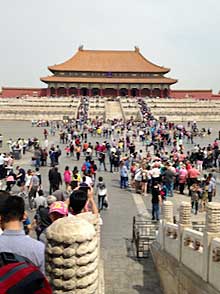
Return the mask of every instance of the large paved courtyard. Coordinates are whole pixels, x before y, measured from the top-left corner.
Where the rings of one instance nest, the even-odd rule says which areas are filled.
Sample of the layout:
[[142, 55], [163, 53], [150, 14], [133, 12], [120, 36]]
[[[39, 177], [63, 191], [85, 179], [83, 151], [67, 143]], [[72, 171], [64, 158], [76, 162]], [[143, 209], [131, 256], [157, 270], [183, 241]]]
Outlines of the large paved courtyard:
[[[110, 207], [108, 210], [102, 212], [101, 216], [103, 220], [101, 238], [102, 258], [104, 263], [105, 287], [107, 294], [144, 293], [161, 293], [158, 275], [156, 274], [152, 258], [136, 260], [133, 246], [131, 242], [132, 224], [132, 216], [143, 213], [150, 217], [151, 209], [151, 199], [150, 195], [144, 197], [140, 195], [136, 194], [132, 191], [120, 190], [118, 181], [119, 177], [118, 173], [100, 172], [97, 174], [102, 175], [107, 184]], [[0, 133], [3, 133], [4, 141], [3, 148], [0, 149], [0, 152], [7, 151], [7, 141], [9, 137], [15, 139], [19, 137], [37, 137], [43, 141], [43, 128], [32, 127], [30, 122], [5, 122], [0, 122]], [[65, 156], [64, 147], [66, 146], [60, 144], [63, 150], [59, 168], [60, 172], [63, 173], [65, 166], [69, 165], [71, 170], [76, 164], [80, 170], [83, 158], [78, 162], [74, 159], [70, 159]], [[189, 197], [176, 194], [171, 200], [174, 204], [175, 214], [178, 215], [178, 207], [181, 201], [185, 200], [189, 201]], [[21, 165], [26, 169], [30, 167], [31, 152], [28, 152], [23, 158], [15, 163]], [[48, 192], [48, 181], [47, 179], [49, 167], [42, 167], [41, 171], [43, 178], [43, 188]], [[218, 136], [218, 128], [214, 126], [214, 131], [211, 137], [204, 138], [201, 145], [209, 143]], [[59, 144], [58, 134], [55, 137], [49, 136], [49, 143]], [[217, 196], [215, 200], [220, 202], [219, 189], [217, 186]], [[204, 214], [200, 214], [193, 219], [204, 219]], [[97, 138], [89, 138], [88, 141], [95, 142]], [[137, 143], [138, 147], [141, 148], [141, 144]]]

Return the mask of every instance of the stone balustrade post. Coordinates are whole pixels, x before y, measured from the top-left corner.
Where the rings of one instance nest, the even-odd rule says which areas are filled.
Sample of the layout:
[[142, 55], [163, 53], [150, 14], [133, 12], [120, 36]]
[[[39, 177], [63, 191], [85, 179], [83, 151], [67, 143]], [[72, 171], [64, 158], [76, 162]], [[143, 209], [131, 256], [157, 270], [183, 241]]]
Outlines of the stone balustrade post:
[[220, 203], [212, 202], [213, 203], [208, 203], [207, 207], [206, 218], [206, 224], [203, 236], [203, 278], [205, 281], [209, 281], [209, 264], [211, 241], [212, 243], [213, 238], [220, 237]]
[[57, 220], [47, 229], [46, 262], [46, 270], [48, 278], [52, 286], [54, 294], [69, 293], [88, 293], [99, 294], [99, 248], [98, 233], [95, 228], [96, 226], [95, 219], [91, 219], [92, 224], [80, 217], [66, 217]]
[[163, 216], [163, 221], [168, 222], [174, 223], [173, 222], [173, 203], [170, 201], [164, 201], [163, 204], [162, 208]]
[[163, 204], [162, 209], [162, 213], [163, 217], [161, 221], [160, 220], [160, 224], [158, 236], [158, 241], [160, 244], [162, 251], [165, 247], [165, 226], [167, 222], [173, 223], [173, 203], [170, 201], [164, 201]]
[[178, 235], [179, 241], [179, 260], [181, 263], [182, 257], [182, 249], [183, 251], [182, 242], [183, 244], [182, 239], [184, 229], [188, 228], [192, 228], [191, 215], [191, 203], [189, 202], [183, 201], [180, 206], [179, 215]]

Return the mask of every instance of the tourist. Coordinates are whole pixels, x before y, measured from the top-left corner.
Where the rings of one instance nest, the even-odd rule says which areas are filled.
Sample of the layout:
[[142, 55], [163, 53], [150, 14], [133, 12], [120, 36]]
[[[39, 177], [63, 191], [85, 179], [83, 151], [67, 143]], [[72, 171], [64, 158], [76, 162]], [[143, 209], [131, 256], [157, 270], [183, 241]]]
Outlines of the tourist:
[[5, 178], [6, 174], [5, 165], [5, 155], [3, 152], [0, 156], [0, 180]]
[[26, 175], [25, 171], [22, 167], [18, 166], [17, 165], [16, 169], [18, 172], [17, 176], [16, 174], [17, 184], [19, 188], [20, 186], [20, 194], [18, 195], [22, 196], [25, 196], [25, 192], [24, 194], [25, 188], [25, 179]]
[[212, 202], [212, 199], [215, 195], [216, 197], [216, 180], [211, 172], [210, 174], [209, 172], [208, 179], [208, 184], [209, 182], [208, 189], [208, 201], [211, 202]]
[[100, 151], [98, 154], [99, 166], [99, 171], [101, 171], [101, 167], [103, 166], [104, 170], [107, 171], [106, 165], [105, 162], [105, 155], [104, 151]]
[[126, 166], [124, 161], [121, 161], [120, 168], [120, 186], [121, 190], [122, 188], [126, 189], [128, 184], [128, 170], [127, 166]]
[[10, 170], [6, 178], [6, 190], [7, 192], [11, 192], [12, 187], [16, 184], [16, 175], [13, 170]]
[[52, 223], [61, 218], [69, 216], [68, 215], [68, 208], [67, 204], [61, 201], [53, 201], [55, 199], [50, 198], [49, 200], [49, 204], [52, 201], [52, 202], [48, 207], [43, 210], [43, 208], [41, 208], [40, 212], [39, 210], [40, 224], [42, 224], [39, 228], [39, 241], [40, 241], [45, 244], [47, 243], [46, 232], [47, 229]]
[[179, 171], [179, 190], [180, 194], [184, 195], [184, 191], [185, 185], [187, 181], [188, 173], [186, 169], [184, 164], [182, 164]]
[[64, 176], [64, 181], [66, 186], [66, 190], [67, 189], [71, 182], [72, 177], [72, 173], [69, 168], [69, 166], [67, 166], [65, 167]]
[[156, 181], [154, 181], [151, 191], [152, 195], [152, 220], [156, 220], [159, 221], [160, 217], [160, 208], [161, 198], [160, 193], [161, 189], [160, 184]]
[[98, 180], [98, 182], [96, 186], [96, 195], [98, 195], [98, 206], [99, 212], [105, 207], [105, 203], [107, 195], [107, 190], [106, 185], [103, 180], [103, 177], [99, 177]]
[[59, 172], [57, 167], [52, 167], [49, 171], [48, 176], [50, 185], [49, 192], [51, 195], [52, 193], [53, 192], [57, 190], [59, 190], [59, 186], [62, 185], [62, 178], [60, 172]]
[[11, 197], [9, 196], [5, 201], [1, 211], [1, 225], [4, 230], [0, 238], [0, 252], [11, 252], [23, 256], [27, 258], [31, 261], [44, 273], [45, 271], [45, 259], [44, 255], [45, 249], [44, 245], [40, 242], [31, 238], [32, 237], [26, 237], [24, 230], [22, 228], [22, 221], [25, 215], [25, 205], [24, 201], [21, 197], [15, 196]]
[[172, 197], [174, 196], [173, 192], [174, 184], [174, 179], [176, 175], [176, 174], [172, 169], [171, 165], [168, 163], [164, 169], [165, 169], [164, 174], [163, 172], [162, 180], [166, 187], [168, 191], [168, 196]]
[[199, 184], [198, 180], [197, 182], [193, 183], [190, 188], [191, 194], [191, 199], [192, 213], [193, 211], [195, 215], [196, 214], [198, 213], [198, 209], [199, 199], [201, 196], [202, 191], [199, 185]]
[[93, 189], [91, 188], [92, 189], [88, 190], [88, 194], [87, 196], [86, 192], [79, 189], [78, 190], [74, 190], [70, 196], [68, 201], [69, 203], [69, 210], [71, 215], [76, 215], [81, 213], [90, 211], [94, 214], [98, 214], [98, 210], [96, 205], [94, 199]]
[[39, 177], [37, 176], [35, 171], [32, 171], [32, 176], [30, 182], [30, 184], [28, 190], [29, 193], [28, 194], [29, 206], [32, 211], [34, 209], [36, 205], [35, 201], [36, 195], [39, 189], [40, 185]]

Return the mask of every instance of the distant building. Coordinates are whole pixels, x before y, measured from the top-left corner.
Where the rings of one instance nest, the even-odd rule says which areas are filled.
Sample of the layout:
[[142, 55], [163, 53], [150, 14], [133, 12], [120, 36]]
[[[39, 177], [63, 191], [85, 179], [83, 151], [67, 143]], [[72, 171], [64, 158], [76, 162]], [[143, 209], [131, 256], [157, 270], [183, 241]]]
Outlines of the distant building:
[[41, 81], [45, 82], [48, 86], [47, 93], [48, 96], [68, 96], [73, 95], [94, 96], [98, 95], [103, 96], [138, 96], [161, 97], [168, 97], [170, 93], [170, 86], [178, 81], [164, 76], [170, 69], [156, 65], [147, 60], [140, 52], [139, 48], [136, 46], [134, 51], [86, 50], [81, 46], [73, 57], [61, 64], [47, 67], [53, 74], [52, 76], [42, 77]]

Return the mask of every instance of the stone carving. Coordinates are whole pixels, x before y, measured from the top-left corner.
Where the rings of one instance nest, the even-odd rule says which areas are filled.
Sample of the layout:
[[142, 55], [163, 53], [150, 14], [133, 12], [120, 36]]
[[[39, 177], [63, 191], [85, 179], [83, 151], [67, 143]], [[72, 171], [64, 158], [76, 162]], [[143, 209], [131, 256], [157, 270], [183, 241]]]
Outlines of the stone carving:
[[190, 225], [191, 223], [191, 204], [188, 202], [182, 202], [180, 206], [179, 217], [179, 223], [182, 225]]
[[220, 231], [220, 203], [212, 202], [214, 203], [208, 203], [207, 207], [206, 220], [206, 228], [208, 232], [217, 233], [219, 233]]
[[168, 222], [173, 222], [173, 205], [171, 201], [165, 201], [164, 200], [162, 209], [163, 211], [163, 219]]
[[220, 248], [215, 248], [212, 253], [213, 253], [212, 258], [213, 261], [216, 262], [220, 262]]
[[[62, 218], [54, 222], [47, 230], [47, 238], [48, 242], [46, 250], [46, 269], [48, 277], [54, 291], [53, 293], [86, 293], [96, 294], [98, 290], [98, 271], [99, 251], [97, 235], [98, 229], [98, 222], [97, 217], [89, 214], [81, 215], [74, 217], [68, 217]], [[91, 223], [90, 223], [85, 219], [89, 219]], [[95, 230], [95, 224], [97, 230]]]

